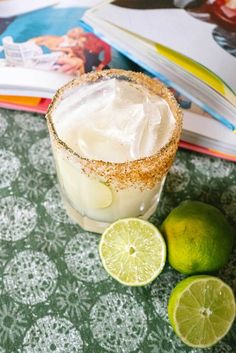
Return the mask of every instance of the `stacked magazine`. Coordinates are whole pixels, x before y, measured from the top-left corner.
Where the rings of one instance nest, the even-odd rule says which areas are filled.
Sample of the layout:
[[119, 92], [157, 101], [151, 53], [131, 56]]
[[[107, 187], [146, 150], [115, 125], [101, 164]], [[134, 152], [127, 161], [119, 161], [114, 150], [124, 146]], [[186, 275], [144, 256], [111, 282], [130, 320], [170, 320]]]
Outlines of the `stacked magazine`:
[[0, 106], [4, 107], [45, 113], [53, 95], [58, 88], [73, 78], [89, 71], [115, 67], [125, 69], [143, 71], [164, 82], [173, 92], [184, 111], [184, 126], [180, 146], [197, 151], [236, 161], [236, 98], [235, 94], [236, 84], [236, 37], [235, 10], [231, 4], [226, 10], [230, 18], [225, 26], [223, 15], [218, 20], [216, 8], [211, 8], [210, 4], [215, 4], [219, 1], [199, 1], [202, 5], [198, 6], [198, 1], [160, 0], [148, 0], [144, 2], [137, 0], [106, 1], [101, 4], [96, 0], [63, 0], [59, 1], [45, 0], [32, 2], [28, 0], [17, 4], [15, 0], [0, 0]]

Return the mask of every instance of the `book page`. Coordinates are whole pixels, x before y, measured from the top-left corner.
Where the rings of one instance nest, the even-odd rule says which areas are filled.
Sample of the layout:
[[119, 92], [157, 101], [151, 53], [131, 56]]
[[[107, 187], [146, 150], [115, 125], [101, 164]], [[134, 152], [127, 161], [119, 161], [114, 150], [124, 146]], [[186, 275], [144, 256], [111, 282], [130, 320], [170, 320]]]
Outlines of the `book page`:
[[[220, 29], [219, 25], [202, 21], [194, 17], [187, 11], [183, 9], [172, 8], [158, 9], [131, 9], [108, 4], [100, 7], [93, 13], [93, 15], [146, 38], [152, 41], [157, 42], [181, 53], [187, 56], [205, 66], [211, 70], [224, 80], [233, 90], [236, 90], [236, 73], [236, 57], [236, 47], [235, 52], [225, 50], [216, 40], [216, 30]], [[158, 1], [156, 1], [157, 6], [158, 8]]]
[[193, 111], [189, 110], [184, 110], [184, 117], [183, 128], [185, 132], [190, 132], [213, 140], [220, 141], [226, 145], [230, 145], [236, 150], [236, 135], [234, 134], [228, 129], [216, 120], [211, 118], [211, 116], [207, 115], [199, 114]]
[[101, 3], [101, 0], [58, 0], [58, 4], [55, 6], [58, 8], [75, 7], [93, 7]]
[[47, 98], [51, 98], [57, 89], [63, 85], [68, 82], [68, 77], [66, 74], [53, 72], [49, 72], [21, 67], [17, 68], [17, 69], [9, 67], [0, 67], [0, 94], [10, 95], [33, 96], [37, 96]]
[[15, 16], [29, 12], [49, 6], [56, 4], [60, 0], [25, 0], [21, 1], [17, 0], [3, 0], [1, 1], [0, 2], [0, 18], [5, 18], [13, 16]]

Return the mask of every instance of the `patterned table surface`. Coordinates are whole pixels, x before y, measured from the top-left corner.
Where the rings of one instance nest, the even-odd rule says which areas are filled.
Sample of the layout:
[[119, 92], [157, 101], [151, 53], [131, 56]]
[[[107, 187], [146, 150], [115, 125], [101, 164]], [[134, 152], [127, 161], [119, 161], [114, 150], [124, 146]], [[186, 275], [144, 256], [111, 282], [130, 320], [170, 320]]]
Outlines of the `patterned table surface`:
[[[214, 347], [206, 350], [192, 349], [184, 345], [175, 335], [169, 324], [167, 314], [167, 302], [171, 290], [183, 276], [172, 269], [167, 264], [163, 272], [151, 285], [140, 288], [131, 288], [122, 286], [107, 275], [100, 264], [97, 248], [100, 236], [83, 231], [79, 226], [72, 224], [63, 210], [57, 186], [54, 167], [46, 125], [41, 115], [0, 110], [0, 349], [0, 353], [20, 352], [25, 353], [104, 353], [108, 352], [125, 353], [160, 353], [191, 352], [236, 353], [236, 324], [222, 341]], [[169, 212], [183, 200], [188, 199], [201, 200], [217, 206], [225, 213], [232, 224], [236, 227], [236, 164], [180, 150], [168, 176], [160, 205], [151, 221], [158, 226]], [[234, 251], [228, 266], [220, 272], [220, 276], [236, 290], [236, 260]]]

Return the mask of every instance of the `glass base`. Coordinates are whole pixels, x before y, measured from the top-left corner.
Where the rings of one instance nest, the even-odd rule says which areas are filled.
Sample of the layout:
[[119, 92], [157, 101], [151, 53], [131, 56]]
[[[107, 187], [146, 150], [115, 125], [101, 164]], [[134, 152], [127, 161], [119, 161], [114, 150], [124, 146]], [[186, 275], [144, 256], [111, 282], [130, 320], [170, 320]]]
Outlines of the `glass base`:
[[[69, 217], [81, 227], [85, 230], [88, 231], [102, 234], [104, 231], [111, 223], [109, 223], [98, 221], [91, 219], [86, 216], [82, 215], [76, 210], [64, 199], [63, 202], [67, 213]], [[155, 211], [157, 206], [157, 202], [155, 202], [148, 210], [146, 213], [140, 216], [136, 217], [144, 220], [147, 220]]]

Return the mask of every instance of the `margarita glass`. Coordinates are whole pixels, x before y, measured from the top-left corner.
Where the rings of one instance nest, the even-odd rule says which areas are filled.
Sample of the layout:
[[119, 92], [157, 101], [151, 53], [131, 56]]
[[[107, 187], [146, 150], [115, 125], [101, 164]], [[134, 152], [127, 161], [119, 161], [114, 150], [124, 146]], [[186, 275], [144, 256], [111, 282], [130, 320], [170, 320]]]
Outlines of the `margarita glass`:
[[114, 69], [88, 73], [70, 82], [57, 91], [55, 96], [46, 116], [62, 199], [69, 216], [84, 229], [100, 233], [111, 223], [121, 218], [136, 217], [147, 219], [153, 214], [158, 204], [165, 179], [175, 157], [181, 132], [182, 122], [182, 114], [172, 93], [159, 81], [152, 79], [141, 73]]

